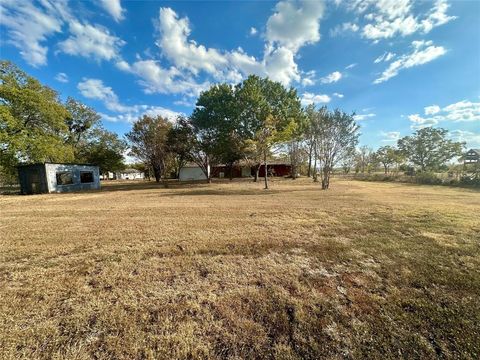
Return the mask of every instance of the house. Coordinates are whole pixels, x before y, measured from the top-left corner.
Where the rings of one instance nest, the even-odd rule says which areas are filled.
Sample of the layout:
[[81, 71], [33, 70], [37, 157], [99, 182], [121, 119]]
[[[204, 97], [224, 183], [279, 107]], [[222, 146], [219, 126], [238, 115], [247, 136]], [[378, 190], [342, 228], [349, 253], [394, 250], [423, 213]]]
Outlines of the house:
[[116, 173], [116, 179], [123, 180], [131, 180], [142, 179], [142, 181], [145, 177], [145, 173], [139, 170], [131, 168], [127, 168], [127, 169], [120, 171]]
[[480, 149], [471, 149], [467, 151], [464, 157], [464, 164], [475, 164], [480, 163]]
[[[282, 177], [291, 176], [292, 168], [291, 164], [285, 162], [280, 160], [269, 160], [271, 161], [267, 161], [267, 168], [268, 174], [269, 176], [273, 176]], [[259, 177], [264, 177], [265, 175], [265, 168], [264, 164], [261, 164], [259, 170]], [[254, 170], [255, 169], [252, 169], [252, 175]]]
[[478, 179], [480, 176], [480, 149], [469, 149], [463, 157], [464, 164], [463, 165], [463, 175], [468, 178], [473, 179]]
[[237, 164], [231, 167], [223, 164], [213, 166], [212, 171], [212, 177], [226, 178], [230, 177], [230, 171], [232, 176], [232, 178], [249, 177], [251, 176], [251, 166], [243, 164]]
[[[203, 171], [198, 165], [191, 163], [189, 163], [181, 168], [179, 172], [179, 180], [182, 181], [203, 180], [207, 180], [207, 177]], [[207, 170], [209, 174], [210, 172], [210, 166], [208, 166]]]
[[[255, 175], [256, 168], [249, 163], [241, 161], [230, 168], [229, 166], [223, 164], [217, 165], [212, 168], [212, 176], [221, 178], [225, 177], [226, 178], [230, 177], [230, 171], [233, 178], [250, 177], [254, 177]], [[273, 159], [267, 161], [268, 172], [269, 176], [277, 176], [282, 177], [291, 175], [291, 165], [283, 160], [279, 159]], [[264, 165], [265, 164], [261, 164], [259, 168], [259, 177], [265, 177]]]
[[100, 189], [99, 168], [98, 166], [87, 164], [73, 164], [51, 163], [38, 163], [36, 164], [22, 165], [18, 166], [19, 181], [22, 194], [27, 194], [50, 193]]

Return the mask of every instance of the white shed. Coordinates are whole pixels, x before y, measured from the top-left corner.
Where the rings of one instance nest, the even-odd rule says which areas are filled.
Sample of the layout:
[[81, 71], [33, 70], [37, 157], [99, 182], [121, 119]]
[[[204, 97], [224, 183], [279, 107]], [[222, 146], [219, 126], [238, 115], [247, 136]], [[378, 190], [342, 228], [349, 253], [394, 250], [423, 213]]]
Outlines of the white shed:
[[135, 180], [140, 179], [140, 180], [144, 179], [145, 175], [144, 172], [131, 168], [127, 168], [127, 169], [120, 171], [116, 173], [116, 178], [120, 180]]
[[[183, 167], [182, 167], [179, 172], [179, 180], [182, 181], [203, 180], [207, 180], [207, 177], [201, 168], [197, 165], [187, 165]], [[210, 168], [208, 165], [208, 173], [210, 173]]]

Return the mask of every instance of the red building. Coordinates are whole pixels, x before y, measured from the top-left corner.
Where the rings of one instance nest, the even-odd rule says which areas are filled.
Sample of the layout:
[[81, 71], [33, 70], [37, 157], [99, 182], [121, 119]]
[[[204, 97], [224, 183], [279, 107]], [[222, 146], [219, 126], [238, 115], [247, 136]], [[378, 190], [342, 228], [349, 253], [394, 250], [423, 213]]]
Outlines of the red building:
[[[268, 161], [267, 164], [267, 168], [269, 176], [276, 176], [281, 177], [290, 176], [292, 168], [291, 169], [291, 164], [282, 163], [278, 163], [268, 164]], [[259, 177], [264, 177], [265, 175], [265, 167], [263, 164], [260, 166], [259, 173]], [[254, 177], [254, 171], [256, 170], [252, 168], [252, 174]]]
[[[220, 177], [229, 178], [231, 172], [231, 177], [236, 178], [255, 176], [256, 167], [243, 164], [235, 165], [231, 168], [223, 164], [222, 164], [212, 167], [212, 177]], [[290, 164], [276, 160], [271, 160], [271, 164], [267, 162], [268, 172], [269, 176], [276, 176], [281, 177], [290, 176], [292, 168]], [[265, 177], [265, 166], [261, 163], [259, 170], [259, 177]]]

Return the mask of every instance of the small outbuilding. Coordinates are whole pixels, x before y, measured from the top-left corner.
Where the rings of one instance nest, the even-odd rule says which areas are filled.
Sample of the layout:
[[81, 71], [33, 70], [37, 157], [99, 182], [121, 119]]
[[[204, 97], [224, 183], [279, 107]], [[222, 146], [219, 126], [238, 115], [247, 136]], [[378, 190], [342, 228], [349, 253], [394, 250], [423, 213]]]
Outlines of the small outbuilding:
[[[179, 174], [179, 180], [182, 181], [207, 180], [207, 177], [203, 171], [202, 168], [195, 164], [187, 164], [180, 169]], [[208, 166], [208, 173], [210, 173], [210, 166]]]
[[18, 168], [19, 181], [22, 194], [29, 194], [50, 193], [100, 189], [99, 167], [94, 165], [86, 164], [72, 164], [50, 163], [37, 163], [39, 164], [20, 165]]
[[138, 179], [143, 180], [145, 176], [144, 172], [141, 171], [133, 168], [127, 168], [127, 169], [120, 171], [116, 173], [116, 179], [123, 180], [136, 180]]

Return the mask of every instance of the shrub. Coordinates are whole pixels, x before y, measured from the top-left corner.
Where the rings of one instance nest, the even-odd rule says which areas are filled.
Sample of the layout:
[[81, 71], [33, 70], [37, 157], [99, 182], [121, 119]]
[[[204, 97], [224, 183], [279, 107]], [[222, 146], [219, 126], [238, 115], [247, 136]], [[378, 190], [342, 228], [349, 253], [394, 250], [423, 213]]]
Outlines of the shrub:
[[472, 178], [465, 176], [460, 179], [459, 184], [462, 185], [477, 187], [480, 187], [480, 178]]
[[438, 176], [433, 173], [429, 172], [420, 172], [422, 173], [417, 173], [415, 180], [416, 182], [421, 184], [438, 185], [442, 184], [444, 182]]

